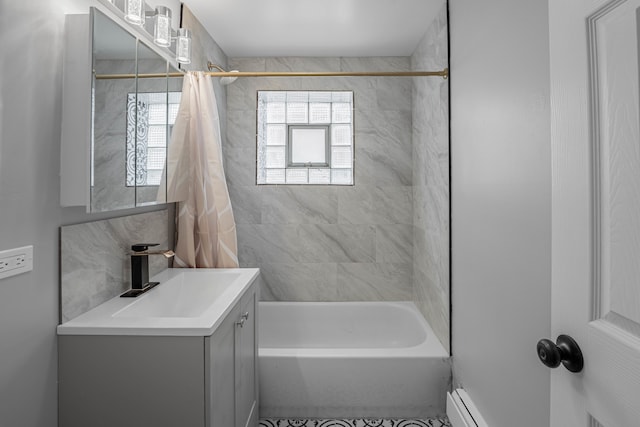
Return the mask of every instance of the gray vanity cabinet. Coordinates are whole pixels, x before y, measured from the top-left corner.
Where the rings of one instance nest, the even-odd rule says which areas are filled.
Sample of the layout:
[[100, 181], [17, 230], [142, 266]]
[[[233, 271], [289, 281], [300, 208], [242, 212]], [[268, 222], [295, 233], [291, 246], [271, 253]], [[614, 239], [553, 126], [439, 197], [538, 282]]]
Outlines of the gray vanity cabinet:
[[59, 427], [65, 427], [253, 427], [258, 425], [257, 343], [257, 323], [258, 283], [254, 281], [211, 336], [73, 335], [58, 335], [59, 365]]
[[236, 427], [256, 426], [258, 422], [258, 360], [257, 317], [258, 303], [255, 292], [245, 298], [241, 303], [241, 322], [236, 329], [237, 336], [236, 343], [236, 365], [235, 369], [236, 381]]
[[258, 419], [257, 344], [257, 306], [258, 300], [256, 292], [247, 292], [239, 303], [212, 336], [207, 338], [208, 342], [207, 348], [208, 371], [206, 375], [208, 381], [207, 390], [207, 427], [238, 427], [257, 426]]

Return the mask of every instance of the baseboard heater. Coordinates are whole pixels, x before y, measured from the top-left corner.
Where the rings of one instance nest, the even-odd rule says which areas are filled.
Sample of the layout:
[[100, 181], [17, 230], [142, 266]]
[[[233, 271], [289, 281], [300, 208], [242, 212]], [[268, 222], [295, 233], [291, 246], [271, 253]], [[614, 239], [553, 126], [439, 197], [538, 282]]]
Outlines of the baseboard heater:
[[452, 392], [447, 394], [446, 412], [452, 427], [488, 427], [488, 424], [484, 420], [466, 392], [462, 389], [457, 389]]

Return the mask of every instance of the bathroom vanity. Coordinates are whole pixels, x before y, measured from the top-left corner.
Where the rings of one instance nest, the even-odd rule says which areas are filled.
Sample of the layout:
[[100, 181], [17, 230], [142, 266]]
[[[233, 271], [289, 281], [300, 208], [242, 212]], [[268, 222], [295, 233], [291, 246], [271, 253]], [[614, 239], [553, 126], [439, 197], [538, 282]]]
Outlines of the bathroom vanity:
[[258, 426], [257, 327], [257, 305], [259, 298], [259, 269], [168, 269], [152, 279], [162, 284], [137, 298], [115, 298], [68, 322], [58, 326], [59, 376], [59, 427], [93, 426], [214, 427], [235, 427]]

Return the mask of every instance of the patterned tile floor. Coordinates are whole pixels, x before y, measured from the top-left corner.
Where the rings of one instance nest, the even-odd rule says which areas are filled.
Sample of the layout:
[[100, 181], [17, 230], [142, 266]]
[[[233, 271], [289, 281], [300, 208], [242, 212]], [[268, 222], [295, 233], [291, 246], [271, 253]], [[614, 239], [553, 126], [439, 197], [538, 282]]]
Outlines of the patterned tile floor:
[[259, 427], [451, 427], [447, 418], [432, 418], [430, 419], [261, 419], [259, 423]]

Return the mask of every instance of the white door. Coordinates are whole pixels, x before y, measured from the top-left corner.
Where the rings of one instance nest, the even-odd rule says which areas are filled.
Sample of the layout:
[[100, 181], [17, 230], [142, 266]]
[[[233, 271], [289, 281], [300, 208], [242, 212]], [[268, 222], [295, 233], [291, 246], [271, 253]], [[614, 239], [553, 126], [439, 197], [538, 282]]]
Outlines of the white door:
[[560, 333], [572, 336], [581, 347], [584, 357], [584, 371], [573, 374], [562, 367], [553, 370], [551, 380], [551, 426], [561, 427], [636, 427], [640, 426], [640, 79], [639, 67], [640, 0], [549, 0], [552, 128], [552, 329], [553, 341]]

